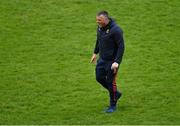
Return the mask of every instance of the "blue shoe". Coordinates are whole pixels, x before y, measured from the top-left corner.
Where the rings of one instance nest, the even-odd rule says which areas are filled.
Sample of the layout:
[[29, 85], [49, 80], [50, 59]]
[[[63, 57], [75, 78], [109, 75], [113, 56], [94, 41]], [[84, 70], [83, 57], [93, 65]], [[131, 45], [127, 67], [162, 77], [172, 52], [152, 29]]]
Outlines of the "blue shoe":
[[108, 113], [112, 113], [116, 111], [116, 106], [111, 106], [104, 112]]

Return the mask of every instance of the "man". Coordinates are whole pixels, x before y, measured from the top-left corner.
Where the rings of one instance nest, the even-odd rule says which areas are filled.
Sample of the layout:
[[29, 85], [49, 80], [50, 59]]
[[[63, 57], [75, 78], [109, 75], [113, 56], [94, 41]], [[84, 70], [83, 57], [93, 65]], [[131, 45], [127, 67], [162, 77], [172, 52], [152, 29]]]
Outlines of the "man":
[[123, 32], [119, 26], [115, 23], [113, 19], [112, 19], [108, 16], [108, 12], [104, 11], [100, 11], [96, 16], [96, 21], [98, 25], [97, 32], [97, 38], [95, 47], [94, 52], [91, 59], [91, 63], [95, 63], [96, 61], [97, 55], [99, 52], [99, 58], [97, 62], [96, 69], [96, 79], [104, 88], [108, 90], [110, 99], [110, 104], [108, 108], [105, 112], [110, 113], [114, 112], [116, 109], [116, 104], [118, 100], [121, 96], [122, 94], [117, 90], [116, 83], [116, 77], [118, 70], [120, 64], [123, 56], [124, 51], [124, 47]]

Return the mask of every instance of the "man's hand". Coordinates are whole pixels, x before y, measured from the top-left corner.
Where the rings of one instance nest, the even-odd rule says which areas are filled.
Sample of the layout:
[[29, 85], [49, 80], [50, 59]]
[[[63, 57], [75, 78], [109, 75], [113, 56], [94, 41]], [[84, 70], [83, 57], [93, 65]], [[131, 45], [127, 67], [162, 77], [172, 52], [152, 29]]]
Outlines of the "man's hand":
[[117, 72], [119, 65], [118, 63], [114, 62], [111, 67], [112, 70], [114, 70], [114, 74]]
[[90, 62], [95, 64], [97, 58], [97, 54], [93, 54], [91, 58], [91, 61]]

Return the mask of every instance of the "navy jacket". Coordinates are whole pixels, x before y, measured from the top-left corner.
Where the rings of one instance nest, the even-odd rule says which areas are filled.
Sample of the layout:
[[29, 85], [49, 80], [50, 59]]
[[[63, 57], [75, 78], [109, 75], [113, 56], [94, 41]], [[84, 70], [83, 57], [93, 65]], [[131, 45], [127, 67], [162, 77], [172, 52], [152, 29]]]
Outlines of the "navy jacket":
[[98, 26], [97, 31], [97, 38], [95, 47], [94, 52], [96, 54], [100, 53], [99, 54], [100, 58], [107, 61], [112, 61], [116, 62], [120, 64], [121, 63], [124, 51], [124, 47], [123, 32], [121, 28], [116, 24], [114, 20], [112, 20], [111, 18], [109, 23], [106, 27], [100, 28]]

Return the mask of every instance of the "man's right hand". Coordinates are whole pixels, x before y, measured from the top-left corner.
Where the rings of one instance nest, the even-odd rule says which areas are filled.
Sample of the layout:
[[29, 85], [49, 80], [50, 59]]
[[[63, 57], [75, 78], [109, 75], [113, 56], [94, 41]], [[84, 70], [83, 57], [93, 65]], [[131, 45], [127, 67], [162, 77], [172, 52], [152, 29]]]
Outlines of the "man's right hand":
[[97, 58], [97, 54], [93, 54], [91, 58], [91, 61], [90, 62], [95, 64]]

